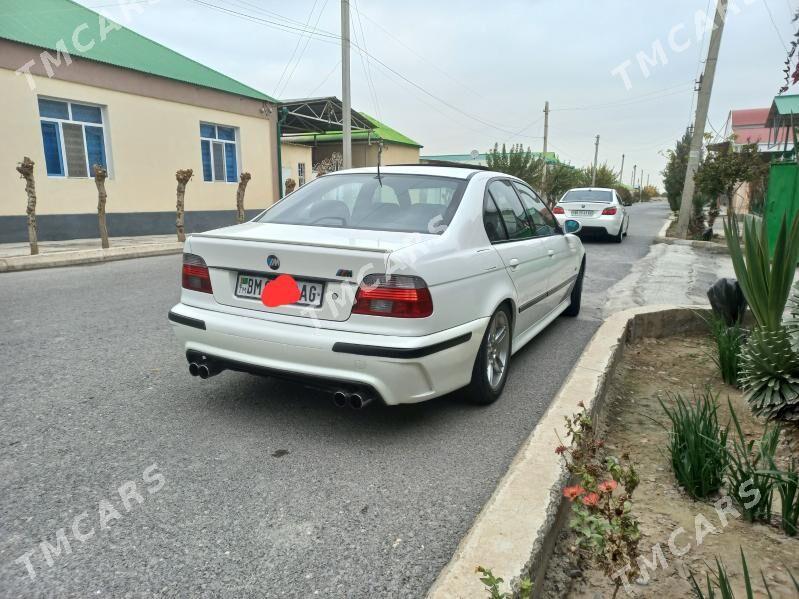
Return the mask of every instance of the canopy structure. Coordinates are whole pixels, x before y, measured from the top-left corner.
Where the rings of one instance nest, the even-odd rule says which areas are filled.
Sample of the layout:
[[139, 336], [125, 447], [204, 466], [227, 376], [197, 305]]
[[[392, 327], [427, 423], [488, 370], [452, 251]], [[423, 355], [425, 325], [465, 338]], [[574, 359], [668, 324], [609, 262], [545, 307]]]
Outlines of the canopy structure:
[[[342, 103], [337, 97], [319, 97], [282, 101], [279, 107], [284, 118], [281, 127], [281, 132], [283, 136], [289, 139], [294, 135], [309, 135], [336, 132], [341, 133], [343, 129], [343, 108]], [[351, 116], [352, 130], [367, 131], [373, 129], [372, 123], [358, 112], [351, 110]]]

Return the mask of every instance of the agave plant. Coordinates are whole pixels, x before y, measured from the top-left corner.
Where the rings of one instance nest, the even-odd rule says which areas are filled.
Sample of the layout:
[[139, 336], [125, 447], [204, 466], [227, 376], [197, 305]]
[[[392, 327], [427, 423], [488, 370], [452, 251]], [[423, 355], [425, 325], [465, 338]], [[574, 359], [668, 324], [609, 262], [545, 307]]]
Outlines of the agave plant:
[[792, 293], [788, 301], [789, 316], [784, 319], [784, 325], [791, 336], [792, 342], [792, 346], [795, 351], [799, 352], [799, 283], [794, 285]]
[[799, 213], [789, 227], [784, 216], [774, 247], [773, 256], [770, 256], [765, 220], [750, 216], [745, 217], [743, 224], [743, 247], [742, 249], [737, 217], [733, 214], [724, 223], [726, 237], [737, 279], [753, 314], [758, 326], [772, 331], [780, 325], [785, 307], [790, 293], [799, 253]]
[[783, 325], [783, 313], [788, 301], [799, 255], [799, 213], [788, 227], [786, 217], [783, 217], [772, 255], [769, 251], [768, 238], [765, 221], [748, 215], [743, 222], [743, 248], [737, 218], [733, 215], [725, 221], [725, 233], [737, 279], [757, 324], [741, 351], [739, 381], [754, 412], [770, 419], [799, 419], [799, 296], [795, 293], [791, 303], [797, 313], [797, 319], [790, 319]]
[[785, 327], [778, 326], [772, 330], [761, 327], [755, 328], [741, 350], [739, 382], [745, 393], [745, 398], [750, 405], [754, 413], [772, 419], [799, 419], [799, 356], [793, 349], [791, 336]]

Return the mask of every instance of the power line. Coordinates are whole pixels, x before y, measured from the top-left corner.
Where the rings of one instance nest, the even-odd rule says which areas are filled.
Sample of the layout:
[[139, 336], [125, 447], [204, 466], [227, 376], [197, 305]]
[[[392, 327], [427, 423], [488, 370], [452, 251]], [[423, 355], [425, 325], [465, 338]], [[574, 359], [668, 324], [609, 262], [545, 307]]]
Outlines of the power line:
[[464, 83], [460, 81], [445, 70], [439, 67], [435, 62], [430, 60], [411, 46], [404, 42], [390, 31], [384, 27], [376, 20], [372, 18], [366, 13], [361, 11], [361, 15], [377, 27], [388, 37], [404, 48], [409, 51], [422, 61], [433, 67], [437, 71], [475, 96], [487, 100], [483, 95]]
[[305, 96], [309, 97], [313, 97], [317, 90], [323, 86], [334, 72], [337, 70], [341, 63], [340, 58], [333, 67], [326, 75], [317, 86], [316, 86]]
[[[300, 36], [297, 40], [291, 55], [284, 67], [279, 79], [274, 89], [273, 96], [277, 97], [282, 83], [289, 66], [292, 62], [302, 41], [304, 36]], [[317, 6], [318, 0], [315, 0], [311, 10], [308, 15], [305, 24], [306, 28], [309, 24]]]
[[770, 21], [772, 26], [776, 33], [779, 40], [785, 51], [787, 51], [788, 47], [774, 19], [773, 15], [769, 6], [767, 0], [762, 0], [762, 3], [766, 10]]
[[553, 111], [578, 111], [611, 108], [618, 106], [623, 107], [635, 104], [659, 99], [661, 98], [688, 92], [688, 89], [679, 89], [693, 84], [693, 82], [688, 82], [658, 90], [630, 98], [604, 103], [572, 107], [566, 107], [551, 109]]
[[[377, 94], [371, 74], [371, 66], [368, 58], [365, 58], [362, 52], [360, 56], [362, 66], [367, 83], [368, 88], [375, 108], [378, 114], [378, 118], [382, 121], [382, 112], [378, 101]], [[354, 0], [354, 6], [360, 32], [360, 39], [364, 49], [368, 53], [365, 33], [357, 0]], [[353, 30], [356, 38], [356, 44], [358, 39], [357, 30]]]
[[[307, 49], [310, 42], [311, 37], [310, 35], [305, 39], [305, 43], [284, 84], [277, 96], [281, 95], [286, 89], [291, 80]], [[329, 0], [325, 0], [316, 19], [314, 26], [314, 30], [317, 27]]]

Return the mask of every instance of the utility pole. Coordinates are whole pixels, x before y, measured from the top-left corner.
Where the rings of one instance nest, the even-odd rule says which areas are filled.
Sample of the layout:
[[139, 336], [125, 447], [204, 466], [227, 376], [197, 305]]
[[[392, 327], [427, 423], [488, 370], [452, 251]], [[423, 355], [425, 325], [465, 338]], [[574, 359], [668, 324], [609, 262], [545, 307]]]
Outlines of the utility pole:
[[625, 154], [622, 154], [621, 166], [619, 174], [619, 182], [621, 183], [623, 180], [623, 175], [625, 158]]
[[342, 156], [344, 169], [352, 168], [351, 120], [351, 96], [350, 73], [350, 9], [349, 0], [341, 0], [341, 38], [342, 60], [342, 106], [343, 110], [342, 119], [343, 141], [343, 149]]
[[646, 185], [648, 188], [650, 181], [650, 176], [651, 175], [647, 174], [647, 180]]
[[595, 154], [594, 158], [592, 178], [592, 182], [591, 186], [594, 187], [596, 183], [597, 166], [598, 156], [598, 151], [600, 138], [597, 134], [595, 144]]
[[544, 110], [544, 125], [543, 148], [543, 161], [544, 159], [542, 174], [541, 192], [545, 194], [545, 185], [548, 167], [547, 160], [548, 132], [549, 106], [549, 102], [546, 100]]
[[634, 190], [635, 186], [635, 179], [636, 175], [637, 165], [634, 165], [633, 170], [631, 181], [631, 186]]
[[727, 9], [728, 0], [718, 0], [715, 15], [704, 72], [699, 83], [699, 94], [682, 196], [676, 235], [680, 238], [686, 238], [687, 236], [695, 188], [694, 176], [698, 168], [702, 147], [709, 106]]
[[643, 191], [643, 168], [642, 168], [640, 173], [639, 188], [639, 202], [642, 201]]

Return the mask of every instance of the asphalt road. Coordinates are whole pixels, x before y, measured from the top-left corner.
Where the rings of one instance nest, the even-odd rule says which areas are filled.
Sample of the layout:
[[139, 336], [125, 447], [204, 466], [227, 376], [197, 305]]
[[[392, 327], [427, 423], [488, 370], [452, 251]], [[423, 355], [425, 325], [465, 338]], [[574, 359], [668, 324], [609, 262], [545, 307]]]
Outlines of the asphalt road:
[[[597, 327], [606, 292], [645, 252], [668, 212], [664, 203], [633, 206], [630, 233], [622, 245], [587, 240], [588, 264], [583, 313], [579, 319], [560, 318], [516, 356], [503, 398], [488, 408], [474, 408], [451, 396], [416, 406], [393, 408], [371, 407], [360, 412], [336, 409], [327, 396], [287, 383], [227, 372], [207, 381], [190, 378], [165, 316], [178, 297], [179, 256], [0, 275], [0, 597], [143, 597], [421, 597], [447, 561]], [[71, 544], [56, 555], [58, 529]]]

